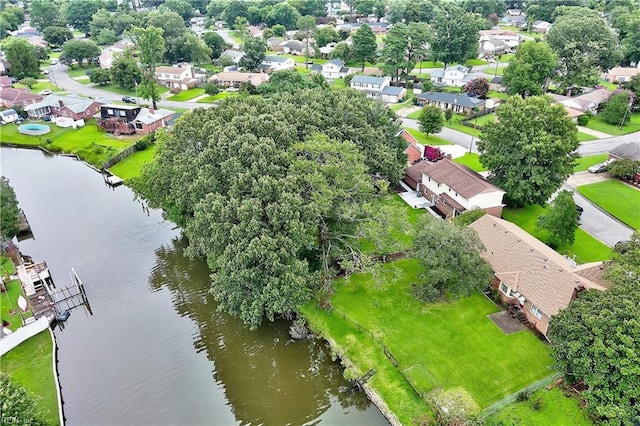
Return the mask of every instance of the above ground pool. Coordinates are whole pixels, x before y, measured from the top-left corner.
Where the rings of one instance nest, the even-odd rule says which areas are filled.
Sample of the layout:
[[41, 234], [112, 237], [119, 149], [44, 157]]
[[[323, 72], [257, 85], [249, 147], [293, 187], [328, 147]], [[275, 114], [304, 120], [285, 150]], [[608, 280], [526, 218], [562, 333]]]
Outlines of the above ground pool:
[[28, 135], [37, 136], [46, 134], [52, 131], [48, 125], [30, 123], [28, 124], [19, 125], [18, 129], [19, 133]]

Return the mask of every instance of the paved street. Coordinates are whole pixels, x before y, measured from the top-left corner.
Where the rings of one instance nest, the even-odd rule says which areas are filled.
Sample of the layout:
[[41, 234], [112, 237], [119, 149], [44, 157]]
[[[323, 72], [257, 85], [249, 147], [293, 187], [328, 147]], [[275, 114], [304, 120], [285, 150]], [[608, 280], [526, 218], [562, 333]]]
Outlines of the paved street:
[[[452, 129], [445, 127], [443, 127], [441, 132], [435, 134], [436, 135], [451, 142], [455, 144], [463, 147], [468, 150], [470, 145], [473, 143], [472, 152], [478, 153], [476, 144], [477, 138], [462, 132]], [[419, 130], [419, 124], [417, 120], [405, 118], [401, 118], [402, 125], [409, 128]]]
[[635, 132], [635, 133], [592, 141], [582, 142], [578, 150], [581, 156], [588, 156], [597, 154], [606, 153], [618, 146], [624, 143], [633, 142], [640, 142], [640, 132]]

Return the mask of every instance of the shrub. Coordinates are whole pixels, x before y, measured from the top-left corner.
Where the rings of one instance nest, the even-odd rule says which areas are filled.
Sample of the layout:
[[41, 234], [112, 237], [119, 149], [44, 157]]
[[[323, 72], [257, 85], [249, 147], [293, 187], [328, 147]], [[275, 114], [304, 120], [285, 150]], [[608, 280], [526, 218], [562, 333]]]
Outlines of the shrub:
[[219, 86], [215, 83], [208, 83], [204, 85], [204, 87], [205, 93], [210, 96], [214, 96], [218, 94], [220, 90]]
[[453, 223], [463, 226], [467, 226], [474, 222], [486, 214], [484, 210], [477, 208], [473, 208], [475, 209], [469, 210], [458, 216], [453, 219]]
[[445, 119], [445, 120], [450, 121], [452, 118], [453, 114], [452, 110], [448, 109], [444, 111]]
[[528, 401], [531, 395], [529, 391], [525, 390], [521, 392], [516, 396], [516, 401], [521, 402], [523, 402]]
[[538, 397], [532, 404], [531, 406], [534, 411], [538, 411], [543, 408], [544, 403], [543, 399], [540, 397]]
[[578, 125], [582, 126], [586, 126], [588, 123], [590, 119], [590, 116], [585, 114], [578, 117], [577, 122]]

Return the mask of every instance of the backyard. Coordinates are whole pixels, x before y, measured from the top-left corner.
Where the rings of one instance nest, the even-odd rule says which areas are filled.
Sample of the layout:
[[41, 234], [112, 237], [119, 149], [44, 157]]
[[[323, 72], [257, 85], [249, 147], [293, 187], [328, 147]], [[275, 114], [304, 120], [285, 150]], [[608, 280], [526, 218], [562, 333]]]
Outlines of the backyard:
[[94, 119], [89, 119], [84, 127], [75, 130], [71, 128], [60, 128], [52, 123], [42, 123], [51, 127], [51, 132], [42, 136], [30, 136], [19, 133], [17, 124], [11, 124], [3, 126], [0, 142], [18, 145], [31, 146], [42, 146], [51, 151], [77, 154], [82, 159], [99, 168], [107, 159], [111, 158], [128, 147], [137, 140], [138, 136], [124, 137], [114, 137], [109, 134], [99, 130]]
[[[560, 246], [555, 250], [562, 254], [576, 255], [576, 262], [583, 263], [607, 260], [611, 249], [582, 229], [578, 228], [575, 234], [575, 242], [570, 246]], [[549, 235], [547, 231], [539, 229], [536, 225], [538, 218], [547, 212], [549, 207], [544, 208], [536, 205], [533, 205], [522, 208], [504, 208], [502, 215], [503, 218], [517, 225], [541, 241], [547, 243]]]
[[113, 174], [125, 180], [128, 180], [139, 176], [144, 165], [152, 161], [156, 150], [156, 145], [152, 144], [142, 151], [137, 151], [116, 164], [109, 169]]
[[[405, 259], [383, 265], [380, 278], [368, 274], [355, 274], [348, 280], [338, 280], [332, 300], [333, 311], [320, 310], [315, 303], [308, 304], [303, 311], [312, 328], [335, 340], [337, 353], [349, 359], [357, 367], [348, 373], [350, 377], [360, 376], [372, 368], [377, 372], [369, 382], [404, 424], [409, 424], [428, 408], [416, 391], [424, 396], [440, 386], [444, 391], [462, 389], [472, 397], [480, 410], [550, 374], [548, 368], [552, 363], [548, 347], [527, 330], [508, 335], [504, 334], [486, 315], [500, 311], [492, 302], [479, 293], [452, 303], [425, 304], [412, 297], [412, 285], [420, 282], [418, 261]], [[398, 363], [397, 368], [384, 353], [383, 346]]]
[[[20, 309], [18, 308], [17, 301], [20, 295], [24, 295], [21, 284], [19, 280], [9, 280], [9, 275], [15, 274], [15, 270], [12, 261], [7, 257], [0, 257], [0, 264], [3, 283], [5, 284], [6, 290], [0, 294], [0, 319], [4, 322], [10, 323], [6, 327], [12, 331], [16, 330], [22, 326], [22, 321]], [[30, 310], [28, 315], [24, 317], [31, 316]]]
[[465, 165], [471, 169], [477, 172], [483, 172], [489, 170], [481, 164], [479, 155], [475, 153], [467, 153], [462, 157], [460, 157], [453, 159], [454, 162]]
[[53, 343], [49, 328], [22, 343], [1, 357], [2, 372], [8, 374], [14, 382], [21, 385], [38, 398], [37, 406], [42, 412], [47, 423], [53, 425], [59, 425], [57, 393], [53, 370]]
[[577, 188], [578, 192], [584, 196], [592, 202], [635, 230], [640, 230], [640, 190], [634, 188], [620, 181], [611, 179], [606, 181], [580, 186]]

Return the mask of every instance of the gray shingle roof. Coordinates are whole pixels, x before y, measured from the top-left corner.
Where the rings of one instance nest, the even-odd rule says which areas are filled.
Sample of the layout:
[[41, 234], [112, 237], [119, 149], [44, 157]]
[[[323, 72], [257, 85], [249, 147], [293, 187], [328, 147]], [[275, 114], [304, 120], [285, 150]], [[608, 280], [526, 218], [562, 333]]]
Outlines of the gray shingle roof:
[[380, 85], [384, 84], [385, 80], [384, 78], [361, 75], [355, 75], [351, 81], [355, 83], [365, 84]]
[[399, 96], [403, 92], [404, 88], [400, 87], [390, 86], [385, 86], [382, 91], [381, 93], [385, 95], [392, 95]]
[[445, 92], [428, 92], [417, 95], [417, 98], [422, 100], [435, 101], [447, 103], [452, 104], [456, 104], [465, 107], [472, 108], [484, 102], [483, 100], [475, 97], [471, 97], [464, 94], [457, 94]]
[[640, 160], [640, 142], [630, 142], [618, 146], [610, 151], [609, 153], [619, 158], [625, 158], [635, 160]]

